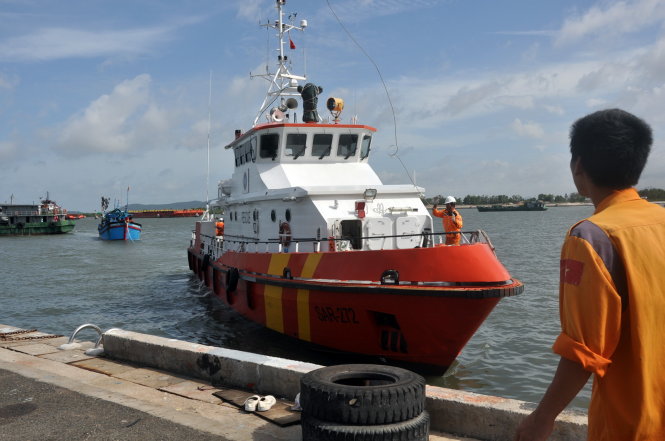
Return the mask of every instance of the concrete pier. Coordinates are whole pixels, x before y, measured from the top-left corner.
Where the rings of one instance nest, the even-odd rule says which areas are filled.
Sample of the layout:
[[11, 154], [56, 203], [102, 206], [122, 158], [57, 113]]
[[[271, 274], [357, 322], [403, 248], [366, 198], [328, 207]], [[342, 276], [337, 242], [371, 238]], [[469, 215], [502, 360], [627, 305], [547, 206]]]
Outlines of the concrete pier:
[[[283, 426], [224, 401], [213, 394], [226, 389], [246, 391], [263, 395], [272, 394], [289, 404], [299, 391], [299, 380], [302, 375], [321, 366], [291, 360], [208, 346], [116, 329], [103, 332], [103, 352], [101, 356], [90, 355], [96, 337], [84, 342], [80, 337], [94, 334], [81, 332], [78, 339], [79, 347], [60, 348], [69, 338], [52, 336], [35, 331], [26, 332], [12, 326], [0, 325], [0, 380], [17, 375], [27, 381], [26, 388], [47, 385], [62, 388], [79, 398], [71, 400], [71, 406], [92, 396], [97, 407], [83, 406], [101, 424], [108, 415], [127, 408], [143, 415], [131, 417], [139, 422], [121, 430], [122, 434], [96, 439], [188, 439], [194, 434], [200, 439], [245, 440], [300, 440], [300, 424]], [[431, 418], [431, 440], [512, 440], [516, 426], [534, 407], [531, 403], [431, 386], [427, 386], [426, 408]], [[1, 440], [32, 439], [24, 433], [13, 434], [11, 429], [27, 430], [31, 424], [38, 426], [34, 414], [40, 405], [34, 402], [35, 412], [22, 418], [2, 409], [20, 409], [14, 401], [21, 393], [19, 388], [14, 395], [0, 394], [0, 423], [3, 427]], [[564, 412], [557, 421], [551, 440], [586, 440], [587, 417], [584, 413]], [[44, 416], [52, 419], [50, 424], [63, 424], [71, 430], [77, 422], [56, 418], [50, 413]], [[177, 430], [194, 432], [188, 435], [174, 436]], [[61, 409], [63, 416], [77, 414], [69, 412], [67, 406]], [[146, 436], [145, 427], [152, 427], [152, 436]], [[164, 436], [159, 436], [158, 430], [165, 430]]]

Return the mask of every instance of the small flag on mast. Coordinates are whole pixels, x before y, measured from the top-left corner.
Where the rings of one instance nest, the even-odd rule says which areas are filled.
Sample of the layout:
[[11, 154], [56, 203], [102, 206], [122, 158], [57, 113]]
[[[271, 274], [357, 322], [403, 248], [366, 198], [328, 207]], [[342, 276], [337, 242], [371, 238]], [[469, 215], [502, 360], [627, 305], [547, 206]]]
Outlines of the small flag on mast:
[[296, 48], [296, 46], [290, 37], [289, 38], [290, 49], [295, 50]]

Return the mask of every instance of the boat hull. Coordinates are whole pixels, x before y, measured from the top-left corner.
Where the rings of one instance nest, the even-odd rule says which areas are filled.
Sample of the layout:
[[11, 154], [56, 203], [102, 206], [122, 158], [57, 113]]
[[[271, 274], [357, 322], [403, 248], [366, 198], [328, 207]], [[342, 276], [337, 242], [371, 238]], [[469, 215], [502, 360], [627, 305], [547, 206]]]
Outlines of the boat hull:
[[[434, 373], [441, 373], [445, 371], [502, 297], [518, 294], [524, 289], [521, 282], [512, 279], [485, 243], [462, 247], [442, 247], [401, 250], [307, 253], [251, 253], [227, 252], [214, 262], [193, 247], [188, 250], [190, 269], [225, 303], [249, 319], [276, 331], [305, 341], [342, 351], [384, 358], [410, 365], [415, 365]], [[476, 265], [458, 264], [472, 260]], [[477, 262], [489, 262], [481, 266]]]
[[63, 234], [73, 231], [76, 222], [69, 220], [59, 220], [57, 221], [20, 223], [9, 225], [0, 225], [0, 236], [25, 236], [40, 235]]
[[128, 213], [134, 218], [166, 218], [189, 217], [197, 217], [203, 215], [203, 210], [135, 210]]
[[105, 240], [140, 240], [142, 228], [140, 224], [129, 222], [130, 223], [122, 222], [106, 222], [98, 226], [98, 231], [100, 239]]

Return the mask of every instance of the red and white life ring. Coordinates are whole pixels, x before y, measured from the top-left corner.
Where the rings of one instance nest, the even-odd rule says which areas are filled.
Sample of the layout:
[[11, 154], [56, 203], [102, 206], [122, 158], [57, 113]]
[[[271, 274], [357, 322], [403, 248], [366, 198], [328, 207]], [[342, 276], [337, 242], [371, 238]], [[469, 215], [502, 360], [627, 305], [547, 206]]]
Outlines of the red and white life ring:
[[286, 246], [290, 245], [292, 238], [292, 233], [291, 228], [288, 222], [281, 222], [279, 226], [279, 241], [282, 246]]

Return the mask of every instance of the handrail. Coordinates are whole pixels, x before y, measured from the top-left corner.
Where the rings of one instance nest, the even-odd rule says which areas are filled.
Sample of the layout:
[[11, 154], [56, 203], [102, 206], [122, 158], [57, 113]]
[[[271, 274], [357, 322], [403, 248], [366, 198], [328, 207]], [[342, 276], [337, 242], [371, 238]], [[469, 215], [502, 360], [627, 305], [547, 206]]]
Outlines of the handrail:
[[[369, 236], [334, 238], [292, 238], [290, 246], [284, 246], [279, 239], [272, 238], [267, 240], [259, 240], [255, 238], [244, 236], [236, 236], [227, 234], [223, 236], [213, 236], [201, 233], [200, 237], [207, 239], [203, 244], [206, 248], [203, 253], [218, 256], [232, 248], [240, 252], [269, 252], [277, 244], [277, 252], [299, 252], [301, 244], [312, 243], [312, 249], [307, 251], [319, 252], [323, 249], [327, 249], [328, 242], [332, 241], [336, 244], [341, 243], [347, 243], [353, 240], [386, 239], [417, 237], [424, 238], [418, 247], [431, 248], [445, 244], [446, 237], [450, 234], [460, 234], [462, 245], [468, 245], [478, 243], [486, 243], [494, 252], [494, 247], [485, 231], [481, 230], [446, 232], [430, 232], [414, 234]], [[193, 231], [190, 246], [193, 246], [195, 238], [195, 231]]]

